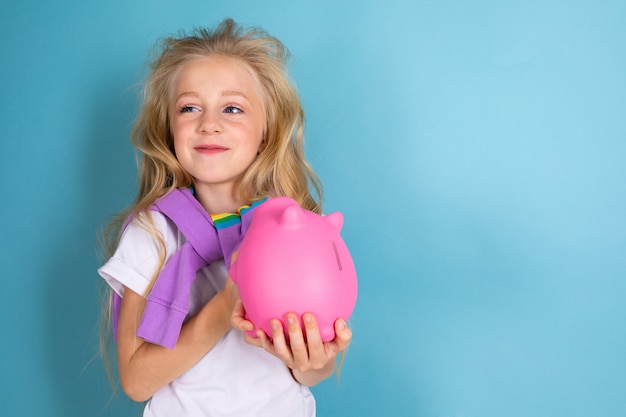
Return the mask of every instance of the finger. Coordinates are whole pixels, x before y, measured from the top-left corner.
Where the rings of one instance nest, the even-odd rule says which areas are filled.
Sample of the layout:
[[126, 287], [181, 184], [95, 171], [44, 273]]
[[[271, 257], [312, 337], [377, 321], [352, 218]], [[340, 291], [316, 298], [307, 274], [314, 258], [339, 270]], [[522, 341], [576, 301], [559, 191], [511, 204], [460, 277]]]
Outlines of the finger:
[[271, 340], [265, 332], [261, 329], [257, 329], [256, 332], [256, 338], [258, 345], [259, 346], [263, 348], [270, 353], [274, 355], [275, 355], [275, 351], [272, 340]]
[[245, 318], [245, 310], [241, 301], [239, 300], [235, 302], [235, 306], [231, 315], [231, 325], [235, 328], [239, 330], [244, 332], [249, 331], [253, 331], [254, 327], [253, 323], [249, 321]]
[[304, 335], [303, 330], [301, 327], [299, 318], [295, 313], [290, 313], [286, 316], [288, 335], [289, 333], [289, 343], [296, 367], [300, 367], [309, 362], [309, 356], [308, 347]]
[[272, 341], [267, 337], [267, 346], [264, 345], [268, 351], [276, 356], [289, 366], [292, 366], [293, 358], [288, 344], [285, 338], [282, 321], [273, 318], [270, 323], [272, 334]]
[[333, 341], [331, 342], [337, 351], [344, 351], [348, 346], [352, 338], [352, 332], [343, 319], [337, 319], [334, 326], [336, 335]]
[[309, 355], [311, 356], [315, 354], [324, 354], [324, 346], [322, 341], [318, 324], [316, 319], [314, 315], [310, 313], [305, 313], [303, 316], [304, 329], [306, 337], [306, 344], [308, 345]]
[[253, 346], [261, 348], [263, 347], [263, 342], [262, 338], [258, 336], [258, 331], [256, 336], [250, 336], [248, 333], [244, 333], [244, 338], [245, 342]]
[[326, 352], [318, 324], [317, 325], [317, 320], [313, 314], [309, 313], [305, 313], [302, 317], [302, 321], [304, 322], [304, 328], [306, 336], [306, 342], [308, 350], [309, 360], [310, 365], [314, 368], [318, 368], [324, 366], [328, 360]]

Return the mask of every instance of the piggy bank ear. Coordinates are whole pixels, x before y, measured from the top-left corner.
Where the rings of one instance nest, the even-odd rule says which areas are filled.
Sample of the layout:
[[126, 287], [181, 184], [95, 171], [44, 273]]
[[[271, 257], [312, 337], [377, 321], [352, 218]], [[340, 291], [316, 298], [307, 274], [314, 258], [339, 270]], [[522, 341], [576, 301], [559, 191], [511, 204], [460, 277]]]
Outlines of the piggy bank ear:
[[329, 224], [339, 232], [341, 231], [343, 224], [344, 219], [342, 214], [339, 212], [335, 212], [325, 216], [324, 218], [327, 222]]
[[284, 211], [280, 219], [280, 226], [288, 228], [297, 228], [302, 225], [305, 221], [305, 216], [301, 208], [297, 205], [293, 205], [287, 207]]

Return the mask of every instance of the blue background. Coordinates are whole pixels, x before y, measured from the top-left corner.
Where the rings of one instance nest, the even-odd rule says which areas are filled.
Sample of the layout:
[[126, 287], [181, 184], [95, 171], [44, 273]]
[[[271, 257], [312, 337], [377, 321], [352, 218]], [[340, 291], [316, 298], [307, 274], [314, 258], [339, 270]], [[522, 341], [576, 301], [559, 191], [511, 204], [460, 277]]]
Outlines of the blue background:
[[6, 416], [105, 416], [138, 415], [138, 408], [120, 393], [113, 397], [97, 353], [98, 291], [96, 233], [109, 217], [131, 201], [136, 187], [134, 155], [127, 139], [136, 111], [146, 55], [158, 37], [200, 25], [213, 25], [228, 15], [245, 24], [258, 24], [284, 41], [294, 55], [291, 68], [307, 112], [307, 154], [326, 186], [326, 212], [341, 210], [346, 218], [344, 234], [360, 273], [360, 298], [351, 322], [355, 334], [339, 381], [330, 378], [315, 389], [320, 416], [626, 416], [626, 2], [616, 0], [438, 1], [191, 1], [0, 1], [0, 6], [0, 78], [1, 178], [6, 188], [0, 205], [2, 346], [0, 350], [0, 407]]

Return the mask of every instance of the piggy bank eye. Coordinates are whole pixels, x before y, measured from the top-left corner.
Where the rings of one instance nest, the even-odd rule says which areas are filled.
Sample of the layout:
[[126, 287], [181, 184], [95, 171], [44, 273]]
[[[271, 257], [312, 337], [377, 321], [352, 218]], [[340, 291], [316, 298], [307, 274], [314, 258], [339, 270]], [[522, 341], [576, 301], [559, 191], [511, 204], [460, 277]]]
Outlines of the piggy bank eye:
[[340, 271], [342, 270], [341, 260], [335, 243], [334, 241], [331, 241], [335, 255], [337, 264]]

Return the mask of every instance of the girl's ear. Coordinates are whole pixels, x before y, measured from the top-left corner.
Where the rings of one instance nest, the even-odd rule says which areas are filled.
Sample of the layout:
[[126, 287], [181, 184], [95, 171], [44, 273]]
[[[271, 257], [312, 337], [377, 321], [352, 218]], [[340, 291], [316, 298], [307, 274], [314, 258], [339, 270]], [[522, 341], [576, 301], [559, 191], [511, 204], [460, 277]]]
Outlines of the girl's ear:
[[257, 154], [257, 155], [261, 154], [264, 150], [266, 146], [266, 138], [264, 137], [261, 142], [258, 149]]

